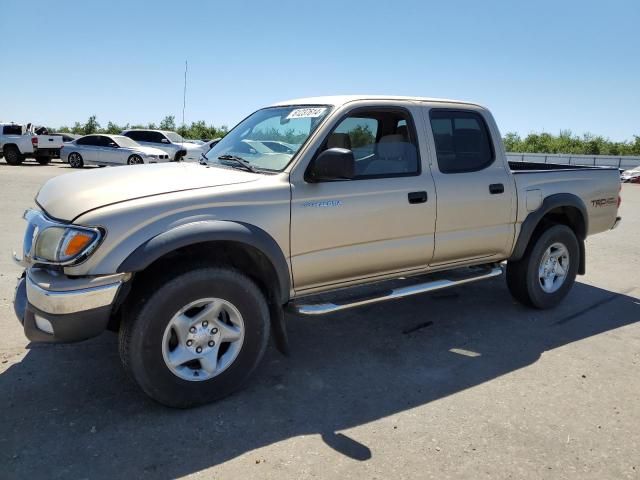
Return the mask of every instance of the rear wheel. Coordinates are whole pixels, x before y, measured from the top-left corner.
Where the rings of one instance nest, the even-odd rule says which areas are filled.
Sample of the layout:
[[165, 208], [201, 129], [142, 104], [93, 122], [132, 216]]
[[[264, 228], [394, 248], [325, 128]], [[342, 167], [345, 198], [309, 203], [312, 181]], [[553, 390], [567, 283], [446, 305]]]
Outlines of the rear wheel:
[[4, 148], [4, 155], [6, 162], [10, 165], [18, 165], [22, 163], [24, 159], [24, 156], [20, 152], [17, 147], [9, 145]]
[[127, 163], [130, 165], [134, 165], [143, 164], [144, 162], [142, 158], [138, 155], [134, 155], [136, 154], [129, 156]]
[[41, 165], [46, 165], [50, 163], [51, 159], [51, 157], [43, 156], [38, 156], [40, 157], [36, 157], [36, 161]]
[[147, 395], [162, 404], [173, 407], [184, 408], [210, 402], [223, 397], [238, 389], [247, 380], [259, 363], [266, 349], [270, 330], [268, 307], [263, 294], [249, 278], [235, 270], [209, 267], [196, 269], [164, 279], [158, 288], [149, 288], [150, 296], [142, 295], [133, 311], [126, 315], [120, 330], [120, 355], [126, 370]]
[[554, 307], [566, 296], [574, 284], [579, 264], [579, 244], [574, 232], [568, 227], [564, 225], [553, 225], [542, 232], [530, 243], [522, 259], [518, 261], [509, 261], [507, 265], [507, 282], [510, 292], [517, 300], [526, 305], [542, 309]]
[[83, 168], [84, 164], [82, 156], [78, 153], [74, 152], [68, 155], [68, 157], [69, 165], [74, 168]]

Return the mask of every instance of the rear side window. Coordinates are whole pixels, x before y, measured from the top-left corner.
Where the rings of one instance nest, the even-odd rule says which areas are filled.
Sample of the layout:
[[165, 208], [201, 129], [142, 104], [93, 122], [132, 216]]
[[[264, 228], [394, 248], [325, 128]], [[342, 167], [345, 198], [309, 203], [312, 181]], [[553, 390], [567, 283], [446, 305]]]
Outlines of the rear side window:
[[443, 173], [458, 173], [478, 171], [484, 169], [492, 163], [495, 157], [490, 135], [484, 119], [477, 113], [468, 111], [432, 110], [430, 114], [430, 120], [435, 142], [437, 158], [439, 170]]
[[19, 125], [5, 125], [3, 128], [3, 134], [6, 135], [21, 135], [22, 133], [22, 127]]
[[144, 141], [142, 138], [144, 132], [136, 131], [129, 131], [124, 134], [124, 135], [133, 140], [138, 141]]
[[90, 135], [81, 138], [76, 141], [77, 144], [82, 145], [89, 145], [94, 146], [98, 145], [98, 137], [94, 135]]

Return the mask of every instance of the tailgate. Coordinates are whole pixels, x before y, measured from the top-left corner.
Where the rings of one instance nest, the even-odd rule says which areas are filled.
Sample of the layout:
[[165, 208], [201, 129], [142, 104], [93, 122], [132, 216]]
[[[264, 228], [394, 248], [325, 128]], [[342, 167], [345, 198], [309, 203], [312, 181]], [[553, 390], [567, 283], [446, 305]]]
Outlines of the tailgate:
[[37, 145], [38, 149], [60, 149], [63, 145], [63, 137], [55, 135], [37, 135]]

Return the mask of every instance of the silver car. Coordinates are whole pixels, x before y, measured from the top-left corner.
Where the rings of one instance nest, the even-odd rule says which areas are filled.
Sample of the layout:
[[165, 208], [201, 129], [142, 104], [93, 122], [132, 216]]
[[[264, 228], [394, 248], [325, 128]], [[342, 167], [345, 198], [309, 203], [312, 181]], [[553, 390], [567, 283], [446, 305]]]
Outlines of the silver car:
[[68, 163], [75, 168], [81, 168], [87, 165], [131, 165], [149, 163], [158, 163], [171, 161], [167, 153], [159, 149], [140, 145], [135, 141], [127, 137], [119, 135], [110, 135], [94, 134], [82, 137], [70, 143], [65, 143], [61, 150], [60, 155], [61, 160]]

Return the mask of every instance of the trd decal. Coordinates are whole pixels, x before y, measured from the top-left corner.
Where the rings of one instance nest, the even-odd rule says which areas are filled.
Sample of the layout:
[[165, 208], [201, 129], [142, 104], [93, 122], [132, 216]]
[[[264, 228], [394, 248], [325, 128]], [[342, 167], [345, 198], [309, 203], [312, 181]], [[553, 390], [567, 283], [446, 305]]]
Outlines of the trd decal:
[[596, 199], [591, 201], [593, 207], [602, 207], [608, 205], [616, 205], [617, 201], [615, 197], [610, 197], [608, 198]]

